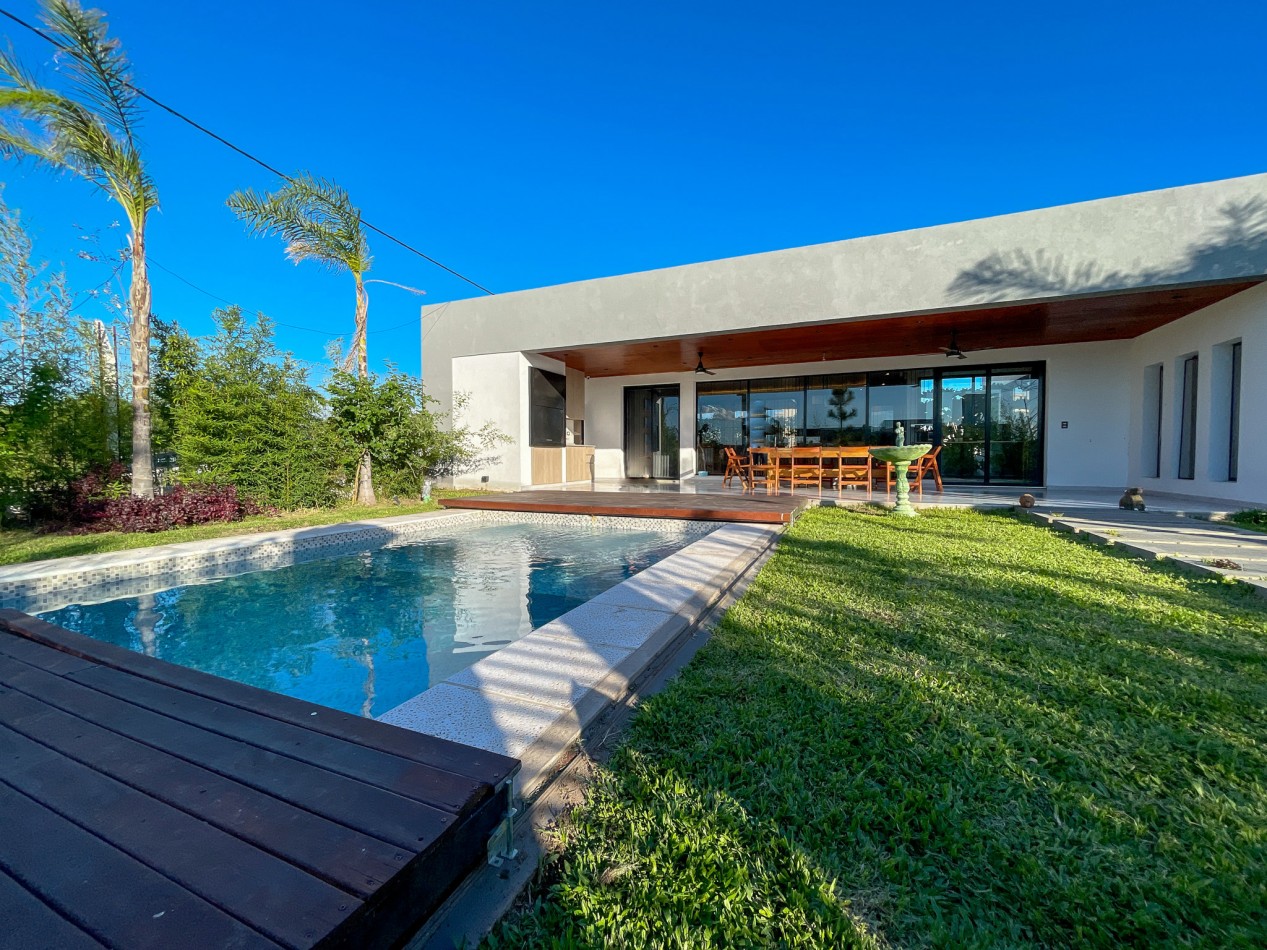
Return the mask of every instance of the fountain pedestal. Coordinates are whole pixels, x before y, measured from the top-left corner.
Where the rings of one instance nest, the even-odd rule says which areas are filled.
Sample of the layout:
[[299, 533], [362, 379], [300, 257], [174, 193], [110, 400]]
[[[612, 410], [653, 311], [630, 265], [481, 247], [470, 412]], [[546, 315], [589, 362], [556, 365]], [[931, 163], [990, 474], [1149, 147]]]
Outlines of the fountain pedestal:
[[894, 464], [896, 471], [896, 490], [897, 500], [893, 513], [900, 516], [913, 517], [918, 514], [908, 501], [909, 490], [908, 471], [911, 463], [925, 455], [932, 450], [932, 444], [916, 444], [908, 446], [904, 444], [904, 427], [900, 424], [896, 425], [897, 445], [870, 448], [869, 453], [879, 461]]

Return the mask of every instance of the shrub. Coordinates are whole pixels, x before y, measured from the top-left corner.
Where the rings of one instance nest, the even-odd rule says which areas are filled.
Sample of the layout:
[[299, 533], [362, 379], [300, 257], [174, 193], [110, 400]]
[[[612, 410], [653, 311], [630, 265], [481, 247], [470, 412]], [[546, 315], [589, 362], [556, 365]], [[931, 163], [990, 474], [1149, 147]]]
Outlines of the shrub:
[[231, 485], [179, 485], [167, 494], [148, 499], [135, 498], [128, 496], [108, 500], [99, 518], [84, 527], [88, 531], [154, 532], [207, 523], [238, 521], [247, 516], [264, 513], [265, 509], [252, 501], [239, 496], [236, 488]]
[[1239, 526], [1267, 532], [1267, 510], [1261, 509], [1247, 509], [1235, 513], [1229, 517], [1228, 521]]
[[269, 511], [251, 500], [240, 496], [235, 486], [219, 484], [178, 485], [166, 494], [147, 499], [130, 497], [124, 467], [114, 463], [94, 470], [71, 483], [57, 513], [58, 526], [76, 533], [109, 531], [152, 532], [213, 522], [230, 522]]

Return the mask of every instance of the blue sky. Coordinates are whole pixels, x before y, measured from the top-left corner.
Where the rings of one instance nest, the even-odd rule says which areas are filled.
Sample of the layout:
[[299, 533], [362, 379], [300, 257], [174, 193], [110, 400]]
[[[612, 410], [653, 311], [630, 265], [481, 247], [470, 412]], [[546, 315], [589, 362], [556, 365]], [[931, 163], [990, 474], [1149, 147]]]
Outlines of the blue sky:
[[[493, 290], [515, 290], [1267, 171], [1266, 78], [1260, 40], [1267, 31], [1267, 4], [1244, 2], [950, 3], [439, 3], [223, 2], [199, 4], [114, 0], [103, 5], [145, 89], [280, 168], [331, 176], [348, 188], [368, 219]], [[353, 306], [350, 278], [286, 262], [279, 240], [248, 237], [223, 202], [236, 187], [273, 187], [269, 174], [164, 114], [150, 111], [143, 137], [164, 207], [150, 225], [150, 257], [206, 291], [310, 331], [279, 327], [279, 342], [305, 360], [319, 362], [329, 337], [350, 334]], [[65, 264], [75, 291], [101, 283], [109, 270], [76, 259], [80, 229], [105, 228], [120, 215], [85, 184], [8, 164], [1, 169], [7, 202], [21, 209], [44, 260]], [[418, 299], [391, 287], [372, 286], [370, 358], [419, 369]], [[373, 236], [374, 276], [426, 289], [428, 304], [476, 294], [477, 290]], [[202, 334], [217, 302], [160, 270], [153, 273], [155, 312]], [[0, 23], [24, 59], [52, 78], [52, 53], [41, 41]], [[5, 0], [1, 5], [29, 19], [37, 12], [31, 0]]]

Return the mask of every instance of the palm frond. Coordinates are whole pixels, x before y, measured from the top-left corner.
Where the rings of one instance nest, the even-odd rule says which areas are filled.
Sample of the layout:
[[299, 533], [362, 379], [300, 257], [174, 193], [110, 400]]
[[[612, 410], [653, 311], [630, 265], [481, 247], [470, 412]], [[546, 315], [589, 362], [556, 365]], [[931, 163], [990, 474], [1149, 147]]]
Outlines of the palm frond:
[[134, 131], [140, 121], [139, 96], [132, 82], [131, 68], [119, 41], [108, 36], [104, 14], [97, 10], [86, 10], [72, 0], [46, 0], [43, 18], [54, 35], [62, 41], [69, 65], [67, 75], [86, 101], [102, 119], [111, 133], [134, 145]]
[[236, 192], [228, 198], [228, 205], [246, 225], [249, 232], [258, 235], [276, 235], [284, 241], [288, 258], [297, 263], [310, 259], [331, 270], [361, 273], [367, 272], [372, 262], [359, 210], [352, 204], [346, 191], [332, 181], [315, 178], [307, 173], [299, 173], [278, 190], [269, 194], [261, 194], [250, 188]]
[[134, 228], [142, 227], [148, 212], [159, 207], [157, 190], [145, 167], [135, 143], [130, 137], [111, 132], [111, 122], [86, 105], [41, 85], [23, 68], [10, 51], [0, 52], [0, 109], [21, 120], [5, 122], [0, 133], [0, 155], [6, 158], [32, 157], [55, 168], [71, 170], [104, 190], [120, 203]]
[[63, 157], [53, 149], [45, 137], [37, 135], [38, 130], [16, 125], [10, 122], [0, 121], [0, 157], [19, 161], [24, 158], [33, 158], [54, 168], [67, 168]]

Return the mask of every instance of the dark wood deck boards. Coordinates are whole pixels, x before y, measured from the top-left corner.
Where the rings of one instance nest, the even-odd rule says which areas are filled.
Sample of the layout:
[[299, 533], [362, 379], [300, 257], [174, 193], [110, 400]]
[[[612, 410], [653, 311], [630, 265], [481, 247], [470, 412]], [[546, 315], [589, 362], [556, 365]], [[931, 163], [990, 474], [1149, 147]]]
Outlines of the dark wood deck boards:
[[485, 839], [504, 815], [506, 796], [495, 791], [518, 767], [511, 759], [222, 680], [83, 637], [14, 611], [0, 610], [0, 920], [7, 922], [0, 946], [255, 947], [388, 947], [400, 939], [485, 857]]
[[550, 513], [757, 523], [790, 523], [817, 495], [769, 495], [759, 492], [754, 495], [663, 492], [525, 490], [525, 491], [442, 499], [440, 503], [445, 508]]

